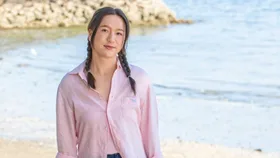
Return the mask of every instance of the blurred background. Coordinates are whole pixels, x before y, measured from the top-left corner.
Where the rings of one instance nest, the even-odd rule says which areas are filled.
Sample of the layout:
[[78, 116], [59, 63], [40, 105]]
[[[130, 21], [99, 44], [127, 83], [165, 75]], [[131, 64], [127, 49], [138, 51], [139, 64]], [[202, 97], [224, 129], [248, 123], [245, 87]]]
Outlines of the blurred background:
[[[280, 152], [280, 59], [280, 0], [249, 0], [245, 1], [237, 0], [162, 0], [175, 13], [177, 17], [183, 19], [191, 19], [195, 22], [191, 25], [185, 24], [175, 24], [159, 26], [141, 26], [133, 27], [128, 44], [128, 59], [130, 63], [141, 67], [147, 71], [153, 81], [159, 105], [160, 136], [162, 140], [169, 139], [221, 145], [235, 148], [258, 149], [269, 152]], [[0, 29], [0, 137], [12, 140], [38, 140], [43, 143], [55, 145], [55, 105], [56, 89], [61, 79], [67, 71], [71, 70], [86, 58], [87, 31], [85, 26], [72, 26], [74, 27], [4, 29]]]

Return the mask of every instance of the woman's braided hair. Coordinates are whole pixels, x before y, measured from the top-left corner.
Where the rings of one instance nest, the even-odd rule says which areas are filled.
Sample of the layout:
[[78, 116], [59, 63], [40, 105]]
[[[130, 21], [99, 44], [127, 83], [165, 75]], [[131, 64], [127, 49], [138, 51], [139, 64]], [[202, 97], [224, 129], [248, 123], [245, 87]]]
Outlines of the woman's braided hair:
[[88, 30], [92, 30], [91, 40], [88, 40], [87, 49], [87, 56], [85, 64], [85, 69], [87, 73], [87, 77], [88, 85], [94, 89], [96, 88], [95, 85], [95, 79], [92, 73], [89, 71], [92, 60], [92, 49], [91, 42], [95, 40], [94, 39], [97, 29], [99, 26], [104, 16], [109, 15], [117, 15], [122, 18], [125, 24], [125, 38], [124, 45], [120, 52], [118, 53], [118, 57], [119, 59], [124, 72], [128, 78], [131, 86], [132, 91], [136, 94], [136, 85], [135, 81], [131, 76], [131, 72], [126, 56], [126, 50], [127, 40], [129, 36], [130, 29], [129, 26], [129, 22], [126, 16], [123, 12], [123, 11], [117, 8], [107, 7], [106, 7], [96, 10], [88, 26]]

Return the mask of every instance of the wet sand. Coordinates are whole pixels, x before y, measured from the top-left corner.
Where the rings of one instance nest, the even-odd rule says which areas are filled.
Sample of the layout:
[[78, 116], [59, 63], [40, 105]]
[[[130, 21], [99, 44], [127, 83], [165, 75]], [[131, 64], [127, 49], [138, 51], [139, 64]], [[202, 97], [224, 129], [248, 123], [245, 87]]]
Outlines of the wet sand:
[[[185, 142], [173, 141], [167, 140], [169, 141], [162, 141], [162, 148], [163, 154], [165, 158], [280, 158], [280, 153], [265, 153], [257, 151], [253, 151], [242, 149], [229, 148], [227, 147], [214, 145], [197, 143], [193, 142]], [[0, 148], [1, 158], [39, 158], [37, 157], [44, 158], [55, 158], [56, 150], [55, 146], [43, 144], [43, 143], [27, 141], [16, 141], [5, 139], [0, 139]]]

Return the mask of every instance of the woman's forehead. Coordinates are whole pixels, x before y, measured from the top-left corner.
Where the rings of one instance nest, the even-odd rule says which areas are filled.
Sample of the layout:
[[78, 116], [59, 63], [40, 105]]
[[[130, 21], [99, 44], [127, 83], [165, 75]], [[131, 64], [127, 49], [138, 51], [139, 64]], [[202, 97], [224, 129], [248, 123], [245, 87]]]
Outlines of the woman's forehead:
[[106, 27], [116, 30], [125, 30], [125, 24], [123, 20], [120, 16], [116, 15], [107, 15], [105, 16], [104, 16], [100, 24], [100, 27]]

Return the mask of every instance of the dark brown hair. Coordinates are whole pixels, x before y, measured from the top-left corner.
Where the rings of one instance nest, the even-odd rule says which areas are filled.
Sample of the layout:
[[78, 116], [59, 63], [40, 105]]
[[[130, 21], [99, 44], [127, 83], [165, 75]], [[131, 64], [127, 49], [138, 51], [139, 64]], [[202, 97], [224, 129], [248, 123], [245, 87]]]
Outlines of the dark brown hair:
[[93, 31], [92, 33], [91, 40], [88, 40], [87, 53], [88, 51], [85, 65], [85, 69], [87, 73], [87, 77], [88, 85], [94, 89], [95, 89], [95, 79], [92, 73], [89, 72], [91, 63], [92, 61], [92, 52], [91, 41], [94, 41], [94, 38], [96, 34], [98, 28], [104, 16], [109, 15], [117, 15], [122, 18], [125, 24], [125, 39], [123, 47], [119, 53], [118, 52], [118, 57], [119, 59], [124, 72], [128, 78], [133, 92], [136, 94], [135, 83], [136, 85], [135, 81], [131, 76], [131, 71], [128, 64], [126, 56], [126, 47], [129, 34], [130, 31], [128, 18], [126, 16], [123, 12], [123, 11], [117, 8], [108, 7], [104, 7], [97, 10], [96, 10], [91, 20], [88, 25], [88, 31], [89, 29]]

